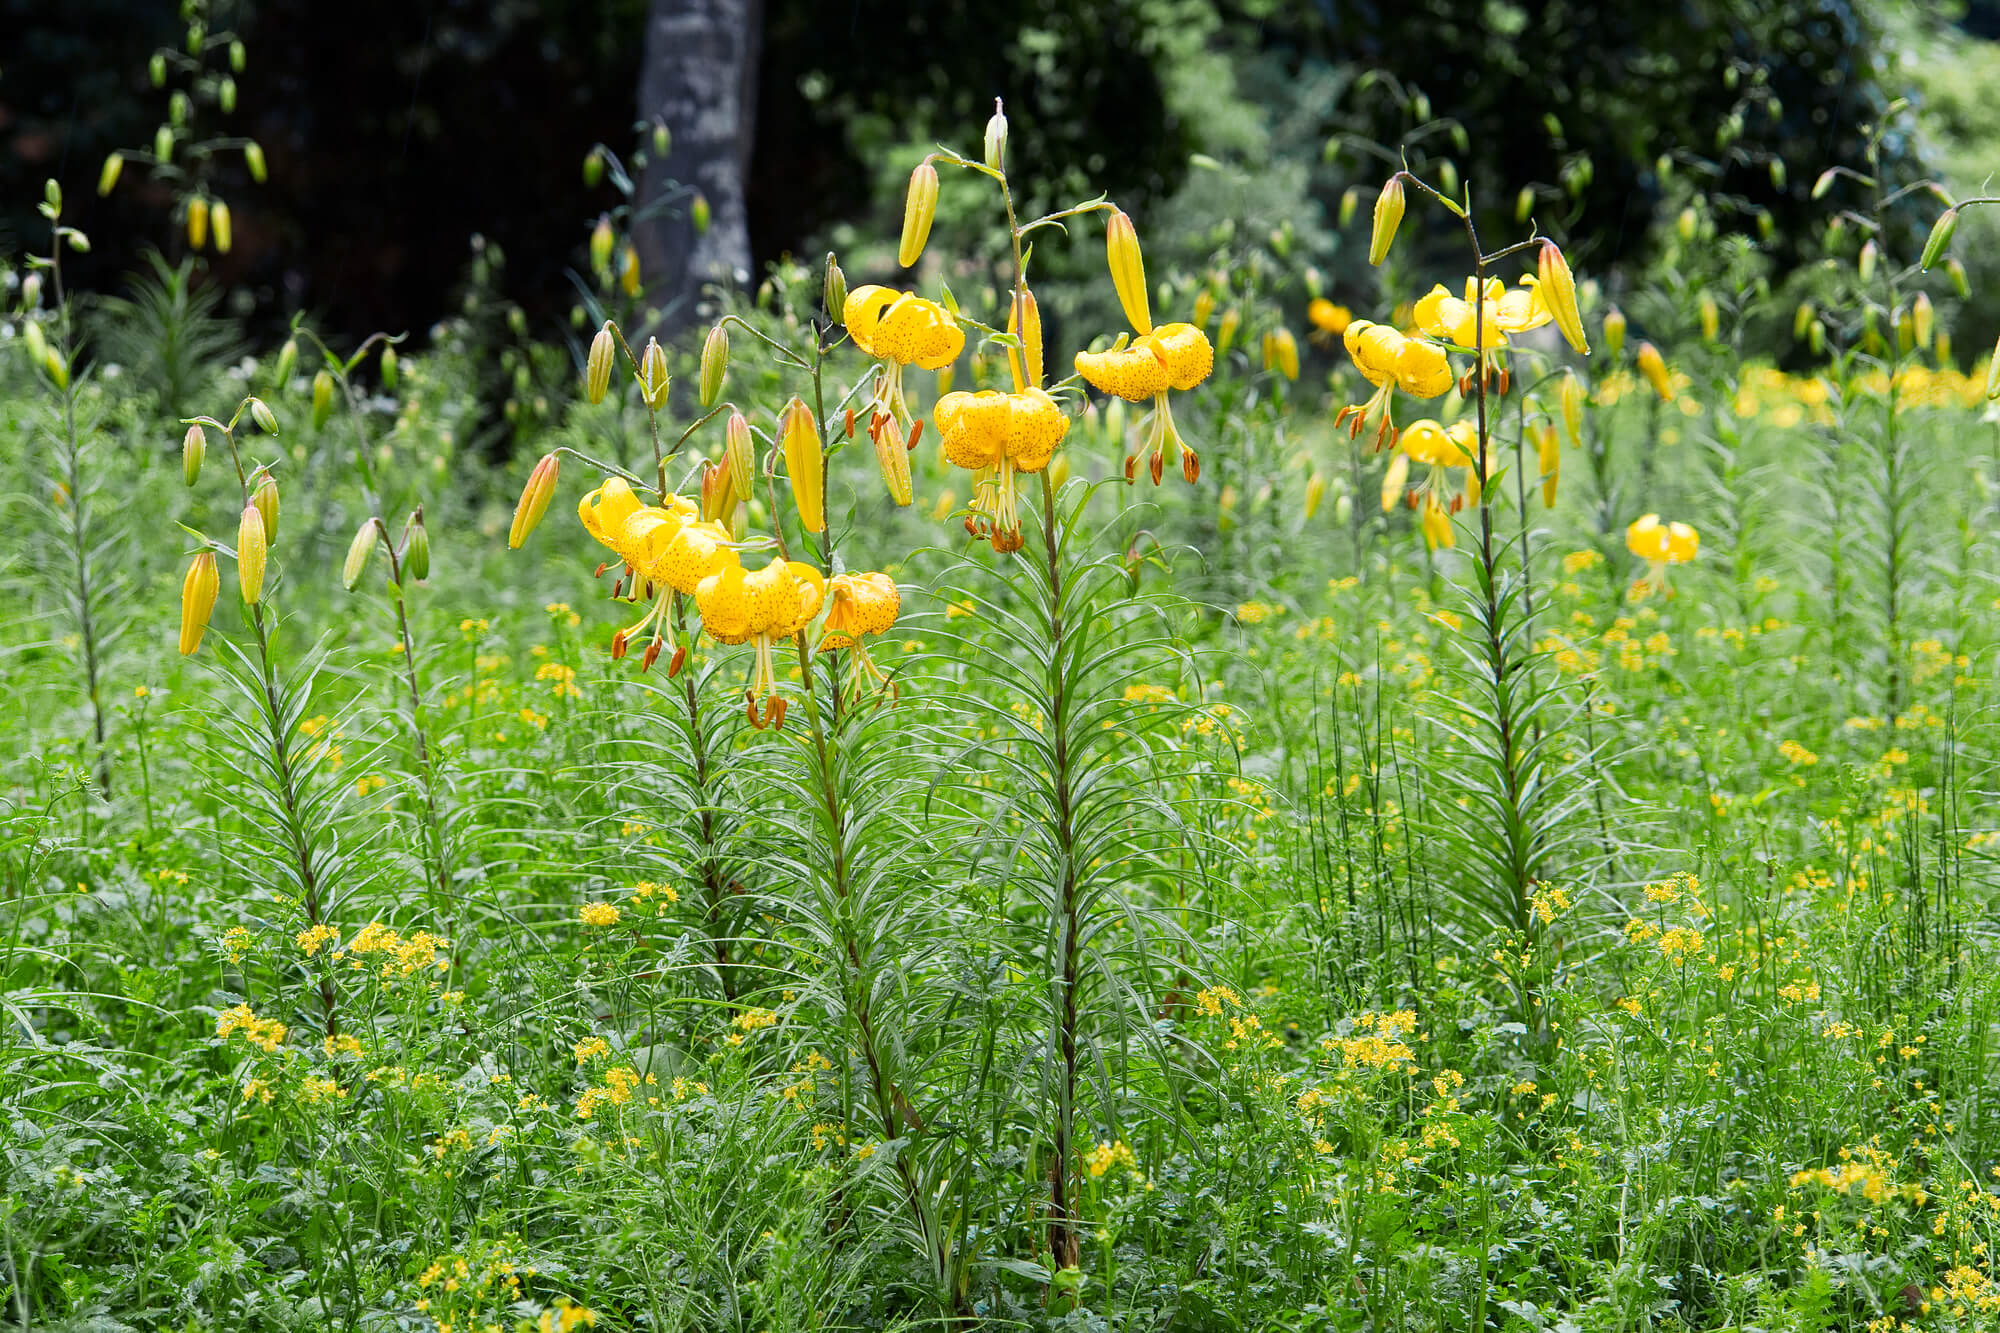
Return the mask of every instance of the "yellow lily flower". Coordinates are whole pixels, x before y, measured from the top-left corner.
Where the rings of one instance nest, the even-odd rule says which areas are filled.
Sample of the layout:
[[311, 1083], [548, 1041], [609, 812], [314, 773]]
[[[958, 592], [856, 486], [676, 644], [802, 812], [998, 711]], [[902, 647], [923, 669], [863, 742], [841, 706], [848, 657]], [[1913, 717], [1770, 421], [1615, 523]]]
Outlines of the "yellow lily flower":
[[1632, 554], [1648, 562], [1648, 574], [1634, 584], [1633, 592], [1636, 597], [1643, 597], [1655, 587], [1671, 593], [1667, 578], [1668, 566], [1692, 561], [1699, 551], [1700, 537], [1698, 531], [1688, 524], [1680, 522], [1663, 522], [1657, 513], [1649, 513], [1629, 524], [1627, 532], [1627, 547]]
[[1416, 397], [1428, 399], [1443, 395], [1453, 384], [1450, 364], [1443, 347], [1426, 339], [1410, 337], [1391, 327], [1365, 320], [1355, 320], [1346, 327], [1342, 342], [1365, 379], [1378, 388], [1365, 403], [1345, 405], [1335, 417], [1336, 426], [1351, 419], [1350, 436], [1356, 438], [1372, 422], [1377, 451], [1397, 441], [1392, 412], [1393, 392], [1399, 387]]
[[695, 595], [705, 631], [723, 644], [755, 643], [756, 657], [752, 683], [746, 691], [748, 717], [754, 727], [782, 726], [787, 704], [778, 694], [772, 651], [775, 642], [795, 637], [818, 613], [826, 596], [826, 581], [817, 567], [776, 557], [761, 570], [746, 572], [732, 549], [720, 569], [700, 580]]
[[855, 346], [881, 362], [868, 412], [868, 431], [879, 447], [887, 447], [882, 435], [888, 432], [896, 446], [913, 447], [916, 419], [908, 406], [902, 382], [903, 367], [913, 364], [928, 370], [941, 370], [957, 359], [964, 346], [964, 333], [952, 316], [935, 302], [870, 283], [851, 291], [843, 304], [842, 319]]
[[1162, 480], [1168, 446], [1172, 445], [1179, 457], [1184, 477], [1191, 483], [1199, 477], [1199, 456], [1177, 431], [1169, 405], [1168, 390], [1188, 391], [1203, 382], [1213, 369], [1214, 351], [1205, 332], [1191, 323], [1171, 323], [1152, 329], [1125, 346], [1101, 353], [1078, 352], [1073, 360], [1076, 369], [1088, 383], [1101, 392], [1134, 402], [1152, 399], [1153, 407], [1147, 439], [1140, 450], [1126, 458], [1126, 478], [1132, 480], [1140, 455], [1151, 454], [1150, 472], [1156, 485]]
[[939, 399], [932, 413], [943, 436], [943, 451], [948, 462], [976, 473], [974, 515], [967, 520], [968, 531], [991, 540], [995, 551], [1012, 552], [1022, 545], [1016, 488], [1016, 474], [1032, 474], [1046, 467], [1069, 428], [1069, 420], [1050, 395], [1036, 387], [1009, 394], [992, 391], [950, 393]]
[[858, 691], [887, 686], [889, 680], [869, 656], [861, 636], [882, 634], [893, 625], [900, 609], [900, 593], [893, 578], [882, 572], [840, 574], [828, 583], [829, 606], [819, 651], [848, 649], [853, 679]]
[[648, 670], [662, 650], [670, 593], [693, 594], [701, 581], [734, 557], [729, 531], [717, 522], [702, 522], [696, 504], [680, 496], [668, 496], [665, 506], [644, 505], [621, 478], [610, 478], [579, 502], [579, 517], [589, 534], [616, 554], [626, 567], [612, 594], [650, 602], [648, 612], [634, 624], [613, 636], [612, 657], [623, 658], [630, 643], [649, 629], [653, 632], [641, 662]]
[[1418, 327], [1431, 336], [1465, 350], [1481, 349], [1479, 372], [1490, 376], [1497, 372], [1499, 392], [1508, 392], [1509, 371], [1501, 355], [1508, 349], [1507, 334], [1528, 331], [1550, 323], [1555, 317], [1543, 302], [1538, 282], [1524, 278], [1523, 285], [1509, 290], [1499, 278], [1488, 278], [1482, 294], [1475, 278], [1466, 279], [1463, 298], [1452, 296], [1441, 283], [1417, 302], [1413, 313]]

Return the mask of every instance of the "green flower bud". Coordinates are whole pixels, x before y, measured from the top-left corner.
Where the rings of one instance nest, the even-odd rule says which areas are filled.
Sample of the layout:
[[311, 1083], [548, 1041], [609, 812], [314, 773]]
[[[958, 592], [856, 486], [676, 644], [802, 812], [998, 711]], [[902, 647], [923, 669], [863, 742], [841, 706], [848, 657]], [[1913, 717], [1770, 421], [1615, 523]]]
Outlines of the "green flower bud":
[[431, 555], [427, 529], [424, 524], [422, 511], [420, 507], [410, 517], [406, 524], [404, 539], [403, 571], [407, 578], [419, 581], [427, 579], [431, 564]]
[[252, 397], [249, 402], [250, 413], [255, 423], [268, 434], [276, 436], [279, 432], [279, 424], [272, 409], [260, 398]]
[[711, 329], [704, 344], [700, 362], [699, 385], [699, 402], [704, 409], [711, 407], [719, 400], [729, 361], [729, 340], [725, 327], [719, 323]]
[[332, 412], [335, 383], [328, 370], [322, 369], [315, 374], [312, 387], [312, 422], [316, 431], [324, 427]]
[[196, 485], [205, 458], [206, 442], [204, 429], [197, 423], [189, 426], [183, 440], [183, 474], [185, 484], [189, 487]]

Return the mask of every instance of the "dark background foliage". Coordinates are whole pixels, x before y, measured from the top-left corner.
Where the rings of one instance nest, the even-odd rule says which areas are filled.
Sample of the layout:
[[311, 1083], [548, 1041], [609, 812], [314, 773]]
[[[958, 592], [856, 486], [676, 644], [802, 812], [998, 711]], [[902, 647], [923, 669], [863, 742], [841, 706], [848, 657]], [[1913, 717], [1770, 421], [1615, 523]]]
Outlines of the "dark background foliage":
[[[1447, 123], [1416, 139], [1411, 162], [1429, 171], [1448, 158], [1462, 176], [1510, 190], [1481, 198], [1489, 221], [1511, 218], [1516, 184], [1535, 184], [1537, 220], [1566, 238], [1597, 270], [1646, 262], [1659, 206], [1673, 196], [1662, 155], [1720, 199], [1719, 226], [1752, 232], [1766, 212], [1780, 269], [1816, 245], [1823, 209], [1808, 193], [1824, 165], [1859, 162], [1862, 126], [1885, 104], [1882, 27], [1864, 0], [1677, 0], [1631, 5], [1568, 0], [1120, 0], [1089, 6], [1034, 0], [967, 6], [880, 0], [770, 0], [765, 9], [755, 152], [747, 184], [754, 256], [761, 263], [807, 244], [838, 220], [885, 209], [883, 174], [862, 155], [886, 130], [905, 143], [944, 138], [970, 148], [995, 94], [1007, 98], [1018, 161], [1051, 193], [1086, 178], [1139, 209], [1176, 187], [1201, 131], [1167, 94], [1176, 47], [1156, 36], [1192, 25], [1270, 75], [1216, 95], [1276, 106], [1289, 82], [1328, 68], [1380, 72], [1348, 83], [1323, 131], [1343, 179], [1379, 179], [1383, 165], [1356, 141], [1403, 144], [1429, 115]], [[214, 275], [261, 311], [311, 310], [338, 331], [423, 327], [451, 309], [475, 232], [504, 248], [513, 298], [539, 323], [567, 311], [586, 228], [617, 196], [583, 186], [578, 166], [592, 143], [631, 147], [645, 0], [355, 0], [342, 6], [261, 0], [235, 15], [250, 52], [233, 129], [262, 141], [272, 163], [269, 185], [220, 179], [236, 210], [238, 244]], [[0, 251], [39, 241], [32, 209], [42, 177], [59, 174], [71, 192], [71, 216], [102, 243], [71, 266], [80, 286], [115, 287], [148, 243], [178, 244], [163, 191], [129, 187], [100, 202], [89, 189], [106, 150], [147, 142], [165, 100], [145, 78], [149, 52], [178, 38], [176, 15], [158, 0], [0, 0], [10, 47], [0, 86]], [[1977, 0], [1962, 17], [1968, 31], [2000, 31], [2000, 2]]]

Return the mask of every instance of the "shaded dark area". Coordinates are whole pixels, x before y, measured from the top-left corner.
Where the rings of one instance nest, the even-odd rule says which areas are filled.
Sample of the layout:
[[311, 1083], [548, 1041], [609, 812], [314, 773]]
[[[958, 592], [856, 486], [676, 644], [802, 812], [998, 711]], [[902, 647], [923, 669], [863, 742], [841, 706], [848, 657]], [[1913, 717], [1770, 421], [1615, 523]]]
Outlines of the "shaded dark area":
[[[568, 311], [590, 221], [621, 199], [608, 183], [586, 188], [579, 167], [592, 143], [630, 150], [646, 0], [363, 0], [340, 6], [262, 0], [231, 14], [249, 46], [238, 111], [217, 127], [258, 138], [271, 161], [268, 184], [252, 185], [238, 157], [220, 156], [210, 186], [234, 208], [236, 245], [214, 272], [264, 318], [304, 308], [349, 337], [380, 328], [419, 332], [452, 308], [476, 232], [505, 251], [509, 295], [544, 329]], [[1596, 267], [1644, 262], [1657, 206], [1672, 193], [1656, 167], [1664, 147], [1722, 203], [1720, 226], [1749, 231], [1768, 213], [1781, 268], [1814, 242], [1822, 209], [1808, 194], [1822, 166], [1860, 161], [1860, 128], [1884, 103], [1878, 39], [1859, 0], [1669, 0], [1645, 6], [1558, 0], [1240, 0], [1215, 7], [1212, 43], [1284, 71], [1340, 65], [1394, 76], [1351, 85], [1334, 125], [1392, 145], [1407, 139], [1428, 113], [1463, 125], [1463, 147], [1439, 126], [1412, 153], [1420, 170], [1447, 158], [1468, 178], [1537, 185], [1536, 216]], [[768, 0], [748, 196], [753, 262], [765, 263], [842, 219], [888, 209], [873, 153], [893, 144], [945, 138], [971, 151], [995, 94], [1007, 99], [1015, 135], [1011, 161], [1033, 167], [1028, 189], [1052, 197], [1088, 181], [1136, 207], [1175, 188], [1200, 135], [1171, 112], [1160, 6], [1141, 0], [1020, 0], [984, 6], [907, 4], [906, 0]], [[174, 6], [157, 0], [0, 0], [0, 26], [14, 36], [0, 80], [0, 250], [44, 245], [33, 207], [42, 177], [59, 173], [71, 197], [70, 217], [99, 243], [69, 266], [77, 286], [115, 289], [150, 243], [179, 254], [172, 193], [133, 171], [108, 202], [91, 190], [105, 151], [147, 143], [166, 106], [145, 72], [153, 48], [181, 40]], [[1962, 19], [1970, 31], [2000, 30], [2000, 0], [1973, 0]], [[1375, 180], [1384, 165], [1353, 149], [1342, 156], [1347, 175]], [[1495, 225], [1512, 220], [1512, 195], [1481, 199]], [[1280, 90], [1247, 86], [1238, 95], [1278, 103]]]

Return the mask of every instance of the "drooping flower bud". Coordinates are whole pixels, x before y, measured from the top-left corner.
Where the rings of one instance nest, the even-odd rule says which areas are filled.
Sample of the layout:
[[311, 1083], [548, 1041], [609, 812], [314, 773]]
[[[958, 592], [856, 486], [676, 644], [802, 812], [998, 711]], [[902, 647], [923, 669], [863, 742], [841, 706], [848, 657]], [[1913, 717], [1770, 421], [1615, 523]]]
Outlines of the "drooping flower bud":
[[225, 77], [216, 85], [218, 108], [225, 114], [233, 114], [236, 106], [238, 89], [233, 77]]
[[404, 549], [402, 561], [402, 570], [407, 579], [422, 581], [428, 578], [431, 565], [431, 554], [427, 528], [424, 522], [422, 510], [420, 506], [407, 519], [404, 534]]
[[166, 80], [167, 70], [164, 53], [156, 51], [149, 60], [148, 68], [150, 81], [153, 87], [158, 88], [163, 87]]
[[831, 319], [837, 321], [843, 319], [849, 285], [833, 251], [829, 251], [825, 262], [823, 280], [823, 308]]
[[210, 215], [210, 207], [206, 199], [197, 197], [190, 200], [187, 206], [185, 221], [187, 241], [190, 249], [199, 251], [204, 248], [208, 239]]
[[1384, 186], [1375, 204], [1368, 259], [1371, 265], [1379, 266], [1387, 256], [1405, 211], [1405, 193], [1401, 176], [1392, 176]]
[[1206, 286], [1196, 293], [1192, 306], [1191, 321], [1197, 329], [1205, 329], [1214, 315], [1215, 300], [1213, 294]]
[[1286, 380], [1295, 382], [1300, 375], [1299, 352], [1295, 338], [1288, 328], [1280, 326], [1266, 334], [1263, 343], [1263, 362], [1266, 371], [1277, 370]]
[[780, 426], [781, 443], [802, 525], [809, 532], [824, 532], [824, 459], [819, 431], [811, 412], [799, 397], [794, 396], [784, 410]]
[[1913, 340], [1917, 348], [1928, 349], [1932, 342], [1935, 318], [1933, 304], [1927, 292], [1919, 292], [1914, 299], [1911, 309], [1911, 324]]
[[334, 381], [328, 370], [320, 369], [314, 376], [312, 387], [312, 421], [316, 431], [323, 428], [330, 416], [333, 404]]
[[1667, 368], [1661, 353], [1650, 341], [1641, 341], [1636, 356], [1637, 368], [1662, 401], [1672, 402], [1673, 391]]
[[344, 589], [351, 592], [357, 586], [365, 571], [378, 540], [378, 531], [375, 518], [371, 517], [360, 526], [350, 543], [342, 569], [342, 580]]
[[1580, 355], [1588, 355], [1589, 348], [1577, 299], [1574, 277], [1566, 260], [1553, 241], [1544, 241], [1539, 252], [1537, 293], [1568, 344]]
[[601, 404], [608, 391], [610, 377], [616, 354], [616, 342], [610, 321], [606, 321], [594, 337], [587, 357], [585, 382], [586, 398], [593, 405]]
[[244, 72], [247, 55], [247, 50], [244, 43], [239, 39], [230, 41], [228, 52], [228, 57], [231, 70], [239, 74]]
[[32, 317], [23, 322], [23, 338], [26, 350], [32, 362], [39, 365], [46, 365], [49, 349], [46, 337], [39, 322]]
[[1042, 388], [1045, 368], [1042, 322], [1037, 301], [1032, 291], [1023, 286], [1016, 301], [1010, 303], [1008, 332], [1017, 335], [1022, 345], [1019, 350], [1009, 349], [1009, 363], [1018, 388]]
[[263, 521], [264, 532], [267, 542], [275, 541], [278, 533], [279, 502], [279, 491], [275, 480], [268, 472], [264, 472], [253, 489], [251, 499], [259, 511]]
[[583, 180], [587, 188], [594, 188], [601, 184], [604, 176], [605, 164], [603, 155], [600, 149], [594, 147], [585, 157], [582, 167]]
[[704, 409], [713, 407], [719, 399], [729, 362], [729, 339], [725, 326], [718, 322], [710, 331], [704, 344], [700, 361], [699, 384], [699, 402]]
[[510, 549], [518, 549], [540, 522], [546, 512], [556, 488], [560, 467], [559, 455], [552, 452], [540, 459], [532, 471], [518, 502], [510, 530], [508, 542]]
[[697, 235], [704, 235], [710, 227], [712, 220], [712, 208], [705, 194], [697, 192], [693, 197], [690, 207], [690, 220]]
[[732, 412], [726, 424], [724, 462], [730, 471], [732, 484], [738, 494], [747, 500], [753, 497], [756, 463], [754, 438], [748, 422], [741, 412]]
[[21, 307], [23, 311], [31, 312], [38, 308], [43, 282], [40, 272], [31, 272], [23, 280], [21, 286]]
[[589, 260], [592, 271], [608, 278], [616, 238], [608, 214], [601, 214], [592, 231], [589, 242]]
[[1142, 336], [1153, 332], [1142, 254], [1132, 220], [1121, 210], [1114, 209], [1107, 224], [1106, 237], [1108, 267], [1121, 305], [1135, 333]]
[[1950, 277], [1955, 293], [1963, 301], [1969, 297], [1969, 284], [1965, 267], [1958, 258], [1953, 257], [1946, 260], [1945, 267]]
[[1860, 280], [1864, 285], [1871, 281], [1877, 266], [1879, 255], [1879, 248], [1874, 240], [1870, 239], [1862, 247], [1857, 262], [1857, 272]]
[[1338, 204], [1337, 226], [1343, 229], [1350, 225], [1357, 213], [1361, 190], [1359, 186], [1350, 186], [1343, 193]]
[[996, 98], [994, 112], [986, 124], [983, 139], [983, 150], [985, 165], [996, 172], [1004, 169], [1004, 156], [1008, 133], [1008, 124], [1000, 100]]
[[1627, 328], [1627, 320], [1620, 309], [1614, 306], [1607, 310], [1603, 322], [1603, 332], [1607, 348], [1610, 354], [1615, 356], [1622, 352]]
[[268, 545], [261, 512], [254, 503], [245, 505], [240, 518], [237, 546], [238, 569], [241, 594], [245, 603], [255, 605], [261, 600], [267, 557]]
[[264, 151], [259, 143], [252, 141], [245, 145], [243, 152], [246, 167], [254, 182], [261, 184], [266, 182], [268, 173]]
[[1715, 299], [1711, 294], [1703, 293], [1698, 302], [1698, 314], [1702, 336], [1705, 342], [1715, 342], [1719, 335], [1719, 307]]
[[1565, 372], [1559, 387], [1559, 405], [1565, 433], [1572, 448], [1582, 444], [1582, 421], [1584, 406], [1584, 393], [1581, 381], [1573, 372]]
[[124, 159], [121, 153], [115, 151], [107, 155], [101, 168], [97, 189], [100, 197], [108, 195], [116, 185], [122, 171]]
[[183, 475], [186, 486], [193, 487], [197, 482], [205, 457], [206, 445], [205, 432], [199, 424], [190, 424], [183, 440]]
[[254, 422], [266, 433], [274, 436], [279, 434], [279, 424], [272, 409], [261, 398], [251, 397], [248, 402], [250, 414]]
[[153, 150], [154, 156], [160, 164], [164, 165], [171, 161], [174, 143], [174, 133], [171, 127], [163, 124], [156, 128]]
[[1304, 495], [1304, 516], [1309, 520], [1315, 516], [1323, 501], [1327, 486], [1327, 482], [1323, 473], [1316, 471], [1309, 476]]
[[643, 400], [650, 410], [656, 412], [663, 408], [667, 400], [671, 381], [665, 351], [656, 338], [651, 338], [643, 352], [637, 378]]
[[399, 360], [393, 346], [384, 344], [379, 361], [379, 373], [381, 385], [385, 390], [393, 392], [397, 386], [399, 371]]
[[912, 267], [922, 255], [934, 220], [939, 189], [938, 173], [927, 159], [912, 171], [907, 190], [902, 232], [899, 244], [898, 261], [902, 267]]
[[181, 600], [181, 615], [179, 651], [182, 656], [191, 655], [197, 651], [210, 621], [219, 593], [219, 575], [214, 553], [205, 549], [195, 555], [184, 577]]
[[1802, 301], [1795, 310], [1792, 331], [1795, 340], [1802, 340], [1811, 324], [1816, 317], [1816, 307], [1812, 301]]
[[1544, 420], [1534, 430], [1538, 464], [1541, 480], [1541, 491], [1545, 508], [1552, 508], [1555, 501], [1561, 462], [1561, 452], [1555, 425]]
[[668, 156], [671, 150], [672, 138], [669, 128], [664, 123], [655, 123], [652, 132], [652, 145], [655, 156], [662, 158]]
[[288, 386], [297, 362], [298, 347], [295, 339], [289, 339], [282, 345], [273, 376], [273, 384], [280, 392]]
[[628, 243], [621, 252], [619, 263], [619, 283], [621, 291], [628, 297], [637, 297], [641, 287], [641, 279], [638, 253], [635, 247]]
[[211, 212], [211, 227], [217, 253], [228, 254], [233, 247], [233, 216], [228, 204], [222, 200], [213, 205]]

